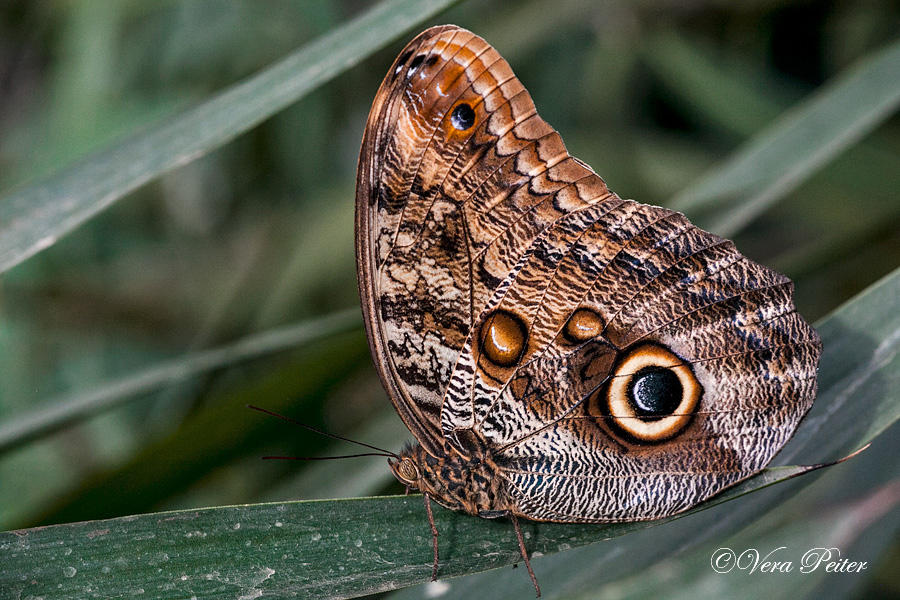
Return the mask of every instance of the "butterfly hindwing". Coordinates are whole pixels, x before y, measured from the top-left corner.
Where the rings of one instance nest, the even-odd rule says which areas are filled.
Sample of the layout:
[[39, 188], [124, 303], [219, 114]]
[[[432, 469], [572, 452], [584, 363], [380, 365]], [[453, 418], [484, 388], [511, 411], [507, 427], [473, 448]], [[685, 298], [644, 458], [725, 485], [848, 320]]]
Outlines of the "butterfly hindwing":
[[[677, 213], [627, 201], [601, 203], [567, 215], [541, 236], [500, 286], [479, 316], [457, 363], [444, 405], [444, 437], [458, 439], [462, 430], [472, 430], [487, 442], [523, 517], [554, 521], [603, 521], [659, 518], [683, 510], [763, 468], [791, 435], [813, 402], [819, 338], [792, 307], [790, 282], [784, 277], [741, 256], [731, 243], [698, 229]], [[697, 384], [697, 401], [677, 424], [678, 407], [642, 418], [610, 400], [611, 395], [633, 393], [619, 383], [648, 367], [642, 356], [678, 367], [678, 374]], [[525, 342], [514, 363], [498, 365], [492, 358], [490, 335], [498, 328], [496, 314], [516, 322]], [[669, 419], [674, 424], [657, 435], [652, 427]], [[672, 386], [687, 394], [691, 385], [677, 382]], [[634, 427], [639, 420], [651, 424], [646, 428]]]

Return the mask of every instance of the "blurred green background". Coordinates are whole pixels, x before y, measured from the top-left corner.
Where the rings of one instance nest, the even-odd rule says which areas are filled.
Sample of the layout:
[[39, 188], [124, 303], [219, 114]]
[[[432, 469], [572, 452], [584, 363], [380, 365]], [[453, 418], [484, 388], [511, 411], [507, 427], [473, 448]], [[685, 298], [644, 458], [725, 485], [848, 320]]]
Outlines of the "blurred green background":
[[[471, 29], [497, 47], [530, 91], [543, 118], [559, 130], [571, 153], [594, 167], [618, 195], [664, 206], [760, 132], [777, 126], [785, 111], [853, 64], [898, 39], [900, 4], [888, 0], [627, 2], [471, 0], [457, 4], [229, 143], [153, 180], [33, 257], [4, 273], [0, 282], [0, 425], [44, 407], [94, 402], [89, 418], [22, 438], [0, 453], [0, 530], [169, 509], [289, 499], [341, 497], [400, 491], [381, 458], [323, 464], [259, 461], [262, 454], [340, 454], [355, 450], [243, 408], [247, 402], [282, 412], [312, 425], [397, 450], [409, 436], [388, 404], [371, 364], [358, 315], [353, 242], [353, 209], [356, 161], [366, 116], [378, 85], [399, 49], [424, 26], [449, 22]], [[0, 4], [0, 199], [243, 80], [374, 4], [360, 1], [210, 0], [143, 2], [138, 0], [6, 1]], [[775, 204], [731, 233], [745, 255], [783, 271], [796, 282], [796, 304], [813, 322], [900, 265], [900, 124], [895, 115], [775, 198]], [[310, 326], [311, 340], [274, 353], [252, 345], [242, 361], [216, 360], [199, 377], [177, 378], [177, 366], [264, 331], [290, 333], [298, 323]], [[900, 597], [900, 546], [895, 542], [871, 557], [873, 568], [852, 592], [860, 597]], [[134, 395], [127, 383], [153, 369], [163, 383]], [[706, 226], [715, 222], [700, 205], [686, 214]], [[102, 387], [117, 404], [109, 409], [93, 395]], [[344, 310], [335, 322], [314, 320]]]

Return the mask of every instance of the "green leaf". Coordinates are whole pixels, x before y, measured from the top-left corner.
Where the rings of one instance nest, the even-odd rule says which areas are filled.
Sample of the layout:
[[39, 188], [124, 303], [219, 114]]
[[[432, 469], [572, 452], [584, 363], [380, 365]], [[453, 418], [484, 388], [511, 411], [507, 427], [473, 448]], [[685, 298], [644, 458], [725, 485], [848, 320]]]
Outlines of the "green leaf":
[[[265, 377], [253, 378], [247, 385], [220, 396], [215, 402], [184, 422], [172, 433], [151, 443], [123, 465], [91, 477], [82, 486], [32, 517], [32, 522], [41, 524], [85, 520], [116, 514], [134, 514], [151, 511], [166, 500], [184, 491], [201, 478], [228, 464], [238, 456], [251, 456], [257, 465], [275, 430], [283, 429], [283, 422], [251, 411], [247, 406], [265, 399], [265, 408], [294, 417], [308, 405], [318, 404], [346, 380], [369, 356], [363, 333], [359, 330], [333, 336], [320, 342], [313, 351], [300, 350], [300, 357], [268, 371]], [[311, 454], [320, 441], [314, 436], [304, 436], [297, 450]], [[323, 423], [306, 421], [309, 425], [323, 427]]]
[[384, 0], [358, 17], [335, 29], [264, 71], [232, 87], [199, 106], [94, 155], [44, 180], [0, 199], [0, 274], [44, 249], [127, 194], [161, 174], [211, 151], [281, 110], [398, 37], [410, 28], [451, 5], [455, 0]]
[[[765, 598], [791, 600], [798, 598], [863, 598], [871, 595], [859, 590], [860, 584], [878, 568], [876, 560], [900, 529], [900, 465], [894, 460], [900, 429], [895, 427], [891, 435], [880, 438], [876, 444], [851, 462], [823, 473], [818, 481], [777, 507], [749, 527], [730, 536], [717, 536], [684, 553], [665, 558], [657, 564], [600, 589], [596, 586], [570, 585], [564, 580], [553, 580], [554, 590], [547, 596], [583, 600], [595, 599], [616, 600], [662, 597], [669, 599], [709, 597], [709, 590], [716, 590], [717, 598]], [[811, 559], [818, 555], [832, 563], [844, 559], [866, 567], [855, 572], [831, 572], [826, 562], [815, 565]], [[792, 562], [790, 573], [762, 572], [762, 563], [767, 555], [771, 561]], [[724, 558], [717, 571], [712, 568], [713, 556]], [[752, 562], [755, 552], [762, 558], [754, 571]], [[734, 564], [734, 558], [742, 555], [740, 566]]]
[[670, 204], [671, 208], [690, 213], [698, 224], [707, 228], [714, 222], [716, 234], [731, 236], [775, 202], [794, 189], [842, 151], [853, 144], [896, 111], [900, 101], [900, 40], [871, 56], [800, 103], [757, 136], [723, 165], [681, 192]]
[[[346, 500], [254, 505], [157, 514], [48, 527], [3, 534], [0, 545], [5, 560], [0, 571], [0, 587], [12, 586], [21, 596], [68, 597], [89, 586], [101, 586], [103, 581], [116, 581], [118, 594], [141, 588], [152, 599], [219, 593], [229, 595], [268, 593], [286, 597], [299, 592], [310, 597], [351, 597], [427, 581], [431, 569], [430, 534], [421, 497], [387, 497]], [[817, 463], [865, 445], [900, 417], [900, 314], [895, 305], [900, 293], [899, 270], [834, 313], [820, 325], [827, 351], [822, 362], [821, 395], [806, 421], [781, 457], [817, 457]], [[803, 473], [805, 467], [770, 468], [679, 518], [681, 522], [657, 528], [666, 521], [600, 525], [523, 524], [527, 546], [535, 558], [652, 527], [658, 532], [652, 551], [643, 551], [627, 570], [610, 573], [621, 577], [688, 543], [735, 530], [779, 503], [777, 494], [752, 494], [728, 512], [706, 509]], [[445, 577], [497, 568], [520, 561], [512, 527], [504, 520], [490, 521], [435, 508], [435, 522], [440, 533], [441, 575]], [[607, 560], [628, 549], [628, 541], [599, 544], [597, 552]], [[499, 597], [503, 589], [486, 590], [485, 585], [509, 586], [509, 582], [478, 584], [484, 597]], [[853, 397], [854, 425], [847, 426], [845, 399]], [[122, 559], [120, 548], [127, 546], [138, 561]], [[703, 531], [705, 535], [685, 536], [691, 530]], [[524, 572], [515, 574], [530, 586]], [[534, 563], [541, 578], [540, 560]]]
[[[95, 594], [131, 596], [141, 589], [147, 598], [198, 597], [212, 593], [236, 597], [265, 592], [287, 597], [296, 593], [309, 597], [353, 597], [426, 581], [431, 572], [431, 540], [421, 495], [361, 499], [264, 504], [158, 513], [0, 533], [0, 551], [5, 559], [0, 579], [3, 589], [12, 589], [20, 596], [64, 597], [81, 595], [87, 583]], [[512, 564], [520, 560], [514, 533], [506, 520], [487, 521], [440, 509], [435, 514], [435, 523], [445, 541], [441, 573], [450, 576]], [[534, 555], [553, 553], [656, 525], [666, 521], [608, 525], [568, 525], [525, 523], [522, 527]], [[762, 474], [765, 486], [796, 474], [796, 468]], [[127, 547], [137, 561], [121, 559], [121, 547]], [[746, 493], [743, 485], [718, 501]], [[29, 573], [25, 581], [16, 581], [15, 573]], [[102, 578], [109, 582], [108, 589], [98, 583]]]
[[158, 364], [117, 380], [108, 382], [90, 390], [48, 400], [29, 412], [11, 417], [0, 423], [0, 454], [98, 413], [129, 401], [141, 394], [243, 361], [294, 348], [359, 327], [359, 310], [351, 309], [294, 325], [256, 334], [222, 347], [196, 352]]
[[[887, 223], [895, 221], [900, 213], [900, 203], [893, 191], [900, 186], [900, 169], [896, 168], [897, 153], [894, 149], [894, 133], [887, 127], [875, 131], [841, 153], [825, 168], [810, 176], [789, 195], [790, 202], [780, 202], [777, 209], [768, 213], [765, 226], [755, 228], [770, 240], [777, 240], [778, 223], [790, 223], [790, 236], [779, 241], [776, 254], [766, 258], [766, 264], [796, 278], [837, 255], [851, 257], [864, 245], [878, 238]], [[642, 58], [666, 91], [703, 133], [715, 130], [720, 138], [748, 138], [775, 122], [778, 116], [795, 104], [808, 87], [760, 67], [740, 51], [729, 51], [683, 32], [665, 30], [652, 36], [642, 47]], [[738, 215], [733, 206], [731, 214], [706, 206], [706, 223], [715, 231], [719, 225], [709, 219], [717, 213], [724, 225]], [[798, 280], [800, 294], [822, 297]], [[681, 168], [675, 171], [686, 182], [698, 176], [683, 178], [691, 169]], [[669, 150], [655, 162], [665, 164], [665, 158], [678, 152]], [[854, 197], [853, 202], [846, 199], [850, 189]], [[687, 143], [694, 143], [697, 136], [693, 136]], [[865, 94], [861, 89], [851, 93]]]

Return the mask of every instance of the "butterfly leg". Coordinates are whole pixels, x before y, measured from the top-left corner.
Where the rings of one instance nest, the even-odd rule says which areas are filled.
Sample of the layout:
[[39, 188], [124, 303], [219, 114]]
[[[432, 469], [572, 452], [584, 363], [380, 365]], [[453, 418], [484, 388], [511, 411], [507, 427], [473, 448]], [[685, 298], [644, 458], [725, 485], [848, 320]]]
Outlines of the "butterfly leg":
[[433, 540], [433, 548], [434, 560], [431, 580], [436, 582], [439, 562], [438, 551], [438, 531], [435, 524], [431, 507], [429, 495], [427, 493], [423, 494], [427, 516], [430, 524]]
[[525, 545], [522, 531], [517, 518], [511, 511], [508, 516], [513, 523], [517, 538], [520, 552], [532, 581], [538, 598], [542, 595], [535, 575], [532, 569]]

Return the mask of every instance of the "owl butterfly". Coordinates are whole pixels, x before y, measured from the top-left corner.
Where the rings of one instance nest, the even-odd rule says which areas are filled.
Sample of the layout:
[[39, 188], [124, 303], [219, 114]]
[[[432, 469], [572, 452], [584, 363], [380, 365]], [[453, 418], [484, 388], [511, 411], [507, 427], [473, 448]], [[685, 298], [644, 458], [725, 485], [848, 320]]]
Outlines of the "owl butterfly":
[[[619, 198], [588, 165], [569, 155], [558, 133], [539, 117], [530, 96], [495, 49], [475, 34], [454, 26], [440, 26], [421, 33], [401, 52], [381, 85], [368, 118], [358, 166], [356, 224], [358, 279], [367, 333], [378, 371], [393, 405], [418, 442], [390, 462], [393, 473], [406, 487], [422, 491], [431, 518], [430, 502], [483, 517], [509, 516], [515, 526], [521, 552], [533, 578], [517, 518], [556, 522], [606, 522], [656, 519], [681, 512], [762, 469], [788, 440], [813, 403], [821, 344], [817, 333], [794, 311], [791, 280], [742, 256], [731, 242], [696, 228], [680, 213]], [[434, 576], [438, 573], [437, 534], [433, 520]]]

